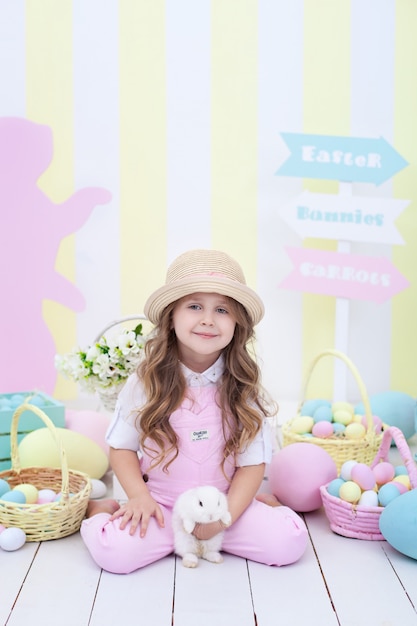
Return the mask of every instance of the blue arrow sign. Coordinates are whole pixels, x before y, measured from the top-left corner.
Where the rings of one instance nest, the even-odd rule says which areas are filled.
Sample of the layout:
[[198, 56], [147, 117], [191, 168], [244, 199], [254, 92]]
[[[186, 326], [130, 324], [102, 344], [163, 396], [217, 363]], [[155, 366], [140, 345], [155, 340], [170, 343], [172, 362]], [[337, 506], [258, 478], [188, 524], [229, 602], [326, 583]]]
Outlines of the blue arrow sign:
[[379, 185], [407, 166], [408, 162], [383, 138], [368, 138], [319, 135], [296, 133], [280, 133], [291, 152], [290, 156], [277, 171], [275, 175], [336, 180], [348, 182], [365, 182]]

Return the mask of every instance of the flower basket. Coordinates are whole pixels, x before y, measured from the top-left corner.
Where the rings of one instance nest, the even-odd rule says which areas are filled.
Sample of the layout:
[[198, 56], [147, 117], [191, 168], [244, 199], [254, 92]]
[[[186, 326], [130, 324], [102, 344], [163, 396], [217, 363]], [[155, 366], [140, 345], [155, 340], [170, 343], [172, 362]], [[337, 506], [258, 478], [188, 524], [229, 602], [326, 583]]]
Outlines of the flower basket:
[[[337, 534], [350, 538], [370, 540], [385, 540], [379, 529], [379, 519], [384, 507], [377, 507], [352, 504], [330, 494], [327, 490], [327, 484], [319, 488], [325, 512], [330, 524], [331, 530]], [[396, 427], [391, 426], [385, 430], [380, 448], [371, 464], [371, 468], [384, 461], [388, 461], [389, 453], [392, 440], [394, 441], [407, 469], [411, 485], [413, 489], [417, 487], [417, 469], [402, 431]]]
[[[30, 483], [38, 489], [50, 489], [61, 494], [59, 501], [41, 504], [18, 504], [0, 499], [0, 523], [6, 527], [19, 527], [26, 533], [26, 541], [30, 542], [51, 540], [61, 538], [77, 532], [85, 515], [91, 491], [91, 482], [88, 475], [78, 471], [68, 469], [65, 451], [61, 443], [58, 432], [53, 423], [45, 413], [36, 406], [27, 403], [19, 406], [16, 410], [12, 419], [10, 436], [11, 442], [11, 457], [12, 465], [11, 469], [0, 472], [0, 478], [6, 480], [12, 489], [19, 484]], [[60, 453], [61, 468], [35, 467], [21, 468], [19, 459], [17, 434], [19, 418], [24, 411], [32, 411], [43, 421], [52, 434]]]
[[65, 377], [80, 383], [81, 387], [93, 393], [97, 393], [105, 409], [110, 411], [114, 410], [118, 395], [130, 374], [137, 368], [142, 354], [142, 345], [139, 340], [143, 337], [141, 322], [132, 330], [123, 329], [117, 336], [106, 336], [107, 331], [114, 327], [128, 321], [144, 321], [148, 318], [141, 314], [136, 314], [118, 319], [107, 324], [95, 338], [93, 344], [85, 349], [76, 349], [66, 355], [56, 355], [55, 362], [57, 368]]
[[315, 367], [322, 358], [329, 356], [342, 360], [353, 375], [358, 386], [365, 409], [367, 428], [365, 436], [361, 439], [348, 439], [340, 435], [336, 435], [327, 438], [309, 437], [291, 432], [291, 420], [285, 423], [282, 428], [283, 442], [284, 446], [297, 442], [307, 442], [320, 446], [330, 454], [336, 463], [338, 473], [345, 460], [355, 460], [369, 465], [374, 458], [382, 442], [383, 434], [376, 434], [369, 399], [365, 386], [357, 369], [349, 358], [341, 352], [328, 349], [317, 355], [310, 365], [304, 382], [302, 399], [297, 412], [298, 417], [301, 413], [301, 409], [305, 400], [310, 380]]

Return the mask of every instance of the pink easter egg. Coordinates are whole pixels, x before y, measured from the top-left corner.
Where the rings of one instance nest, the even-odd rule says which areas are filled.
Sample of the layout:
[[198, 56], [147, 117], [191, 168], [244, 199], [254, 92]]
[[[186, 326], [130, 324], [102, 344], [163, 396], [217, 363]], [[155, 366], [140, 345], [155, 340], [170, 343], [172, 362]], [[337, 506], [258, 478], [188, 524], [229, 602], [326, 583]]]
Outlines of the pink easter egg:
[[[383, 422], [378, 416], [374, 415], [372, 416], [374, 427], [374, 429], [376, 434], [380, 434], [382, 432]], [[366, 431], [368, 428], [368, 421], [366, 415], [363, 415], [361, 421], [362, 425], [366, 428]]]
[[65, 418], [66, 428], [79, 433], [87, 437], [100, 446], [107, 456], [109, 456], [109, 447], [105, 441], [105, 436], [109, 423], [109, 417], [99, 412], [87, 410], [81, 410], [83, 411], [66, 409]]
[[376, 481], [378, 485], [382, 485], [389, 482], [394, 478], [395, 474], [395, 467], [391, 463], [387, 462], [381, 462], [376, 465], [373, 469], [374, 476]]
[[362, 490], [371, 490], [375, 487], [376, 483], [375, 475], [370, 467], [363, 463], [358, 463], [353, 466], [351, 472], [351, 478], [354, 482], [360, 486]]
[[313, 436], [320, 438], [326, 438], [330, 437], [334, 434], [333, 425], [332, 423], [328, 421], [323, 420], [315, 423], [312, 429]]
[[394, 485], [400, 492], [400, 494], [402, 494], [409, 491], [408, 486], [403, 483], [398, 481], [392, 480], [394, 481], [390, 481], [389, 485], [390, 484]]
[[280, 502], [298, 512], [307, 512], [315, 510], [322, 506], [320, 487], [337, 477], [337, 469], [336, 464], [330, 454], [316, 444], [300, 442], [291, 444], [278, 451], [273, 455], [268, 474], [271, 492], [277, 497]]

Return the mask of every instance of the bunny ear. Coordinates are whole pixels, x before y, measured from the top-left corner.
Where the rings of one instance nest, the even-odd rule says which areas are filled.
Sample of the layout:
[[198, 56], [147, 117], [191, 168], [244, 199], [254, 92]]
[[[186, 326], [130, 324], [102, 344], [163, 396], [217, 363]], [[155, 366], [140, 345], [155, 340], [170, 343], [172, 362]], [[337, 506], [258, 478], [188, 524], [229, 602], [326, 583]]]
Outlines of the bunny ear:
[[229, 511], [227, 511], [221, 518], [222, 523], [228, 526], [231, 524], [231, 515]]

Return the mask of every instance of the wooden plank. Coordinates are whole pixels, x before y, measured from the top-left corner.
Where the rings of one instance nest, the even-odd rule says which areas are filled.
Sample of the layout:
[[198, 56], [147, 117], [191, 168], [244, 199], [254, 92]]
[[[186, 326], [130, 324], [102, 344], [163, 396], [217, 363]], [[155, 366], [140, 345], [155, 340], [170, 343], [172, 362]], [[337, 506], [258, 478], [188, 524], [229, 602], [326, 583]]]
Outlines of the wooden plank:
[[416, 612], [388, 560], [380, 542], [351, 539], [337, 535], [330, 530], [328, 523], [324, 523], [325, 515], [323, 509], [305, 515], [314, 547], [317, 553], [326, 583], [341, 625], [372, 624], [395, 626], [413, 626], [417, 624]]
[[177, 558], [174, 610], [174, 626], [254, 626], [255, 622], [250, 590], [246, 560], [229, 554], [224, 554], [224, 561], [220, 564], [214, 564], [200, 559], [198, 567], [193, 569], [187, 568], [182, 565], [181, 559]]
[[[6, 626], [23, 626], [27, 624], [42, 624], [42, 626], [64, 626], [87, 625], [94, 599], [100, 574], [100, 570], [91, 559], [78, 533], [69, 537], [40, 544], [38, 552], [29, 571], [9, 620]], [[19, 553], [13, 553], [17, 558]]]
[[174, 556], [170, 556], [146, 567], [126, 575], [113, 574], [106, 572], [102, 573], [101, 579], [91, 619], [88, 626], [113, 626], [121, 624], [146, 624], [158, 626], [171, 626], [174, 582], [175, 562]]
[[414, 607], [416, 614], [416, 625], [417, 623], [417, 561], [400, 553], [387, 543], [385, 542], [381, 542], [381, 547], [389, 560], [400, 582]]
[[39, 544], [35, 542], [31, 543], [26, 543], [20, 550], [9, 552], [1, 550], [0, 562], [1, 572], [0, 595], [0, 624], [5, 624], [8, 617], [18, 596], [28, 571], [30, 568], [38, 550]]
[[[248, 561], [248, 566], [254, 606], [258, 626], [276, 626], [280, 624], [287, 626], [306, 626], [306, 624], [313, 624], [331, 626], [337, 626], [338, 622], [327, 592], [324, 581], [311, 544], [309, 543], [305, 553], [298, 562], [288, 566], [280, 567], [271, 567]], [[312, 607], [314, 607], [314, 619], [312, 619]]]

